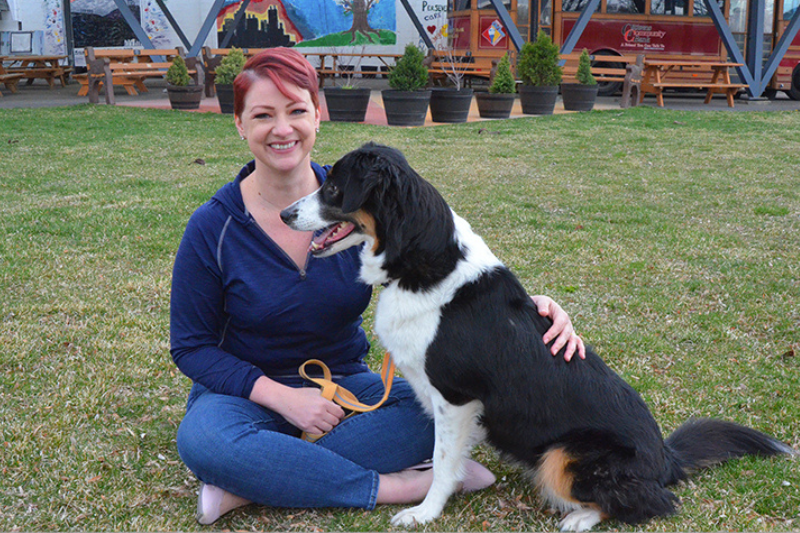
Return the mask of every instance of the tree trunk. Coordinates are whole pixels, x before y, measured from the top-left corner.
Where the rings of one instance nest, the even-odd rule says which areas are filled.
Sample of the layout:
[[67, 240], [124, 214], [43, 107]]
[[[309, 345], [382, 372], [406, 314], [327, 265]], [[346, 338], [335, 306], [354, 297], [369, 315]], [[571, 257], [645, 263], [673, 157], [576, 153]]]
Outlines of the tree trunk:
[[355, 42], [356, 38], [356, 33], [359, 32], [369, 38], [369, 33], [380, 35], [377, 31], [371, 28], [367, 19], [368, 11], [366, 0], [353, 0], [352, 7], [353, 21], [352, 26], [348, 32], [351, 36], [351, 42]]

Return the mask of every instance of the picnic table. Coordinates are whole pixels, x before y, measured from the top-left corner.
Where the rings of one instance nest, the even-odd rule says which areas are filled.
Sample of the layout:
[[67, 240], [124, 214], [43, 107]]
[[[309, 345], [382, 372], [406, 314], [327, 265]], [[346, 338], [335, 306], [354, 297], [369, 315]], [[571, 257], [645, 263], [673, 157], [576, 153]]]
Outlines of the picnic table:
[[[329, 52], [303, 52], [303, 55], [307, 58], [314, 56], [318, 57], [315, 67], [318, 73], [320, 89], [324, 86], [325, 79], [337, 76], [349, 76], [357, 74], [364, 76], [377, 74], [377, 70], [370, 70], [370, 67], [360, 66], [364, 58], [375, 58], [387, 68], [391, 68], [395, 62], [403, 54], [381, 53], [351, 53]], [[327, 62], [330, 57], [330, 63]]]
[[59, 63], [67, 59], [67, 55], [15, 55], [13, 56], [3, 56], [0, 58], [5, 68], [5, 73], [16, 74], [21, 74], [23, 78], [28, 80], [26, 84], [30, 85], [37, 78], [41, 78], [46, 80], [50, 88], [54, 88], [56, 78], [61, 82], [62, 87], [67, 85], [67, 74], [72, 71], [71, 67], [63, 66]]
[[640, 103], [646, 93], [655, 94], [660, 107], [664, 107], [663, 90], [669, 88], [707, 89], [704, 103], [708, 104], [715, 93], [721, 93], [726, 95], [728, 106], [734, 108], [734, 96], [740, 89], [745, 88], [745, 84], [732, 83], [729, 69], [743, 64], [724, 61], [645, 59], [640, 96]]

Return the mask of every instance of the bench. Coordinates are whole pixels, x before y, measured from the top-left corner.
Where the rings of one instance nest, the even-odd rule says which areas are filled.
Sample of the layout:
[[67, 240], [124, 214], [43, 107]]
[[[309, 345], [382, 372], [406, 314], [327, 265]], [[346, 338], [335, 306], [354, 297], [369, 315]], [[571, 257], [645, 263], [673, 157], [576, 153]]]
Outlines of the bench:
[[[17, 93], [17, 85], [20, 79], [23, 78], [23, 74], [12, 73], [8, 73], [0, 62], [0, 83], [4, 84], [11, 92], [13, 94]], [[3, 95], [0, 93], [0, 97]]]
[[[394, 62], [402, 55], [389, 53], [352, 53], [330, 52], [303, 52], [304, 55], [315, 68], [319, 79], [319, 87], [323, 88], [327, 79], [332, 79], [339, 77], [347, 80], [347, 85], [355, 76], [368, 77], [374, 77], [378, 75], [380, 68], [388, 70], [392, 67], [389, 62]], [[376, 58], [382, 65], [362, 65], [364, 58]], [[317, 60], [313, 61], [309, 58], [317, 56]], [[331, 58], [330, 65], [326, 59]]]
[[199, 84], [202, 76], [202, 66], [197, 58], [185, 58], [184, 48], [164, 49], [97, 49], [88, 46], [84, 51], [86, 57], [87, 73], [73, 76], [81, 85], [78, 96], [88, 95], [90, 103], [99, 103], [99, 89], [105, 85], [106, 103], [115, 105], [113, 86], [122, 86], [130, 96], [140, 93], [149, 91], [143, 81], [152, 78], [163, 78], [171, 65], [172, 59], [177, 56], [184, 57], [190, 74], [196, 84]]
[[[592, 62], [591, 71], [598, 83], [624, 83], [627, 71], [627, 66], [636, 64], [638, 55], [606, 55], [596, 54], [589, 56]], [[564, 82], [573, 83], [577, 81], [576, 76], [579, 63], [580, 53], [572, 53], [570, 54], [563, 54], [560, 56], [563, 63], [563, 68], [562, 76]]]
[[466, 55], [455, 55], [449, 52], [435, 51], [426, 57], [425, 63], [428, 68], [429, 77], [431, 85], [446, 85], [449, 79], [452, 83], [454, 77], [462, 78], [467, 86], [471, 86], [475, 78], [488, 80], [492, 79], [496, 65], [499, 61], [500, 57], [489, 57]]
[[[212, 97], [216, 95], [215, 84], [216, 68], [218, 67], [222, 59], [229, 54], [232, 48], [211, 48], [205, 45], [201, 50], [201, 55], [205, 76], [204, 80], [205, 86], [205, 96]], [[242, 48], [241, 50], [246, 58], [252, 57], [266, 48]]]

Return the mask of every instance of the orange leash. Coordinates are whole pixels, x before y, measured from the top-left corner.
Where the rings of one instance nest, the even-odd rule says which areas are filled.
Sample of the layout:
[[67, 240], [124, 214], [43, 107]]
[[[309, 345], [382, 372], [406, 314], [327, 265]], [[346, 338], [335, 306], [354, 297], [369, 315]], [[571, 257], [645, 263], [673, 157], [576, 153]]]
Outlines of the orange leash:
[[[324, 398], [334, 402], [350, 412], [345, 419], [359, 412], [368, 412], [377, 409], [385, 402], [389, 395], [394, 377], [395, 366], [390, 354], [385, 352], [381, 370], [381, 378], [385, 388], [383, 397], [373, 405], [367, 405], [359, 401], [355, 395], [345, 388], [333, 382], [331, 373], [326, 364], [319, 360], [315, 359], [308, 360], [299, 367], [299, 372], [302, 377], [320, 386], [321, 394]], [[311, 377], [306, 372], [306, 365], [314, 365], [322, 368], [323, 378]], [[309, 434], [303, 431], [301, 438], [310, 442], [315, 442], [326, 434]]]

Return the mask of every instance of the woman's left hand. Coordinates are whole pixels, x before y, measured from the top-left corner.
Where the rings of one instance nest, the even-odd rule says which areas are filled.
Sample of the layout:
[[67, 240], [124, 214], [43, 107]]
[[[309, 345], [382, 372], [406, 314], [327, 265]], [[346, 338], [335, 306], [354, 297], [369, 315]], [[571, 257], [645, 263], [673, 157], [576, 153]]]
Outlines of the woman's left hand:
[[565, 346], [564, 359], [569, 363], [576, 351], [581, 359], [585, 359], [585, 347], [583, 341], [575, 332], [568, 314], [553, 300], [547, 296], [539, 295], [531, 297], [538, 309], [540, 315], [551, 319], [553, 323], [549, 330], [544, 334], [543, 339], [546, 345], [555, 339], [551, 348], [551, 353], [555, 356]]

